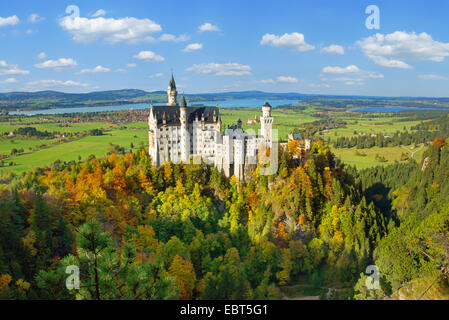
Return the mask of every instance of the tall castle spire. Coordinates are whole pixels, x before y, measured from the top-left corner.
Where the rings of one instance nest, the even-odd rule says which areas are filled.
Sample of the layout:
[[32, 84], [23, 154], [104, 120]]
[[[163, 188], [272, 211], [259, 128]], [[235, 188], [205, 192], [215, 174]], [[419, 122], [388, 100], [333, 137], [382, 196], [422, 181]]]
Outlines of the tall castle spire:
[[171, 106], [176, 106], [178, 105], [177, 100], [177, 95], [176, 84], [174, 78], [173, 73], [172, 73], [167, 92], [168, 98], [168, 105]]

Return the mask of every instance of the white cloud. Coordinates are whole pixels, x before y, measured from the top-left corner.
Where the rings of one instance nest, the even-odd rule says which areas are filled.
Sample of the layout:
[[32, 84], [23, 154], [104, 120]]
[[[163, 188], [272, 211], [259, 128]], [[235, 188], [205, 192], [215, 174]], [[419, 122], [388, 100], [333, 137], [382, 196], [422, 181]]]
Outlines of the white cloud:
[[116, 69], [115, 72], [122, 73], [126, 73], [127, 71], [127, 70], [123, 68], [118, 68], [120, 69]]
[[148, 76], [151, 78], [153, 78], [161, 77], [165, 74], [161, 73], [157, 73], [152, 75]]
[[417, 76], [423, 80], [449, 80], [449, 78], [444, 76], [432, 74], [422, 74]]
[[439, 42], [432, 39], [432, 36], [424, 32], [417, 34], [415, 32], [409, 33], [401, 31], [397, 31], [393, 33], [385, 35], [378, 33], [377, 34], [363, 39], [356, 42], [365, 55], [378, 65], [386, 67], [408, 69], [413, 67], [404, 61], [429, 61], [440, 62], [444, 61], [445, 57], [449, 56], [449, 43]]
[[220, 31], [219, 27], [208, 22], [203, 24], [197, 29], [201, 32], [205, 32], [207, 31], [212, 32], [216, 32]]
[[322, 69], [322, 73], [329, 74], [339, 74], [356, 73], [360, 72], [360, 70], [357, 66], [353, 65], [351, 65], [344, 68], [336, 66], [334, 67], [331, 66], [325, 67]]
[[342, 82], [347, 85], [363, 85], [365, 84], [365, 80], [361, 78], [346, 78], [342, 77], [344, 78], [337, 78], [333, 80], [336, 81]]
[[192, 44], [188, 44], [182, 51], [187, 52], [191, 52], [199, 50], [203, 48], [203, 45], [200, 43], [190, 43]]
[[17, 83], [18, 81], [17, 79], [13, 78], [10, 78], [0, 81], [0, 83], [6, 84], [10, 84]]
[[100, 65], [99, 65], [92, 69], [83, 69], [77, 74], [94, 73], [105, 73], [110, 72], [110, 69], [102, 66]]
[[139, 19], [132, 17], [120, 18], [122, 19], [106, 18], [100, 17], [91, 19], [83, 17], [78, 17], [74, 18], [67, 16], [59, 20], [60, 26], [72, 35], [73, 39], [78, 42], [88, 42], [102, 38], [111, 43], [124, 42], [128, 42], [133, 43], [145, 41], [156, 41], [150, 34], [162, 31], [161, 26], [149, 19]]
[[158, 39], [159, 41], [174, 42], [182, 42], [190, 40], [190, 37], [184, 34], [177, 36], [170, 34], [162, 34]]
[[[372, 72], [363, 70], [354, 65], [350, 65], [346, 67], [330, 66], [322, 68], [322, 74], [326, 74], [332, 76], [330, 78], [326, 78], [322, 76], [322, 81], [333, 81], [342, 82], [348, 85], [363, 85], [368, 78], [373, 79], [383, 79], [384, 75], [376, 72]], [[346, 75], [346, 77], [341, 77], [342, 75]], [[332, 77], [333, 76], [340, 76], [338, 77]]]
[[140, 53], [134, 56], [134, 58], [146, 61], [151, 61], [160, 62], [165, 60], [165, 58], [159, 55], [158, 55], [151, 51], [141, 51]]
[[264, 80], [260, 80], [259, 82], [265, 84], [273, 84], [276, 82], [272, 79], [262, 79]]
[[323, 83], [318, 84], [314, 83], [309, 83], [308, 86], [312, 88], [330, 88], [331, 86], [329, 84]]
[[106, 15], [106, 11], [104, 9], [101, 9], [97, 10], [93, 15], [92, 13], [92, 17], [98, 17]]
[[278, 82], [291, 83], [298, 83], [298, 81], [295, 77], [287, 76], [279, 76], [277, 79]]
[[45, 52], [41, 52], [37, 57], [38, 59], [42, 59], [46, 58], [46, 53]]
[[6, 61], [0, 60], [0, 75], [26, 75], [30, 73], [30, 72], [26, 70], [22, 70], [16, 65], [11, 65], [6, 63]]
[[373, 72], [363, 72], [363, 76], [368, 77], [366, 78], [379, 79], [383, 79], [384, 77], [384, 75], [379, 73]]
[[28, 22], [33, 23], [35, 23], [45, 20], [45, 18], [38, 15], [39, 14], [34, 13], [30, 15], [28, 19]]
[[196, 64], [186, 69], [186, 71], [191, 71], [200, 74], [212, 74], [216, 76], [240, 76], [247, 75], [251, 74], [251, 67], [249, 66], [236, 63], [216, 64], [218, 63], [210, 63], [206, 64]]
[[48, 60], [42, 63], [36, 64], [33, 66], [40, 69], [46, 69], [51, 68], [57, 70], [55, 71], [59, 71], [61, 70], [75, 67], [77, 64], [77, 62], [71, 58], [61, 58], [57, 60]]
[[39, 80], [37, 81], [28, 82], [26, 85], [30, 87], [48, 88], [65, 87], [87, 87], [90, 85], [86, 83], [82, 83], [70, 80], [65, 81], [59, 80]]
[[130, 63], [126, 64], [126, 67], [131, 68], [133, 68], [137, 66], [137, 64], [135, 63]]
[[261, 45], [269, 45], [274, 47], [285, 48], [294, 50], [302, 52], [312, 50], [316, 47], [315, 46], [307, 44], [304, 39], [304, 35], [298, 32], [294, 32], [290, 34], [286, 33], [282, 36], [278, 36], [273, 34], [265, 34], [262, 38]]
[[333, 54], [337, 54], [344, 55], [345, 52], [343, 47], [339, 45], [331, 44], [333, 45], [330, 45], [321, 49], [320, 52], [321, 53]]
[[9, 25], [13, 26], [19, 23], [20, 21], [20, 20], [15, 14], [14, 16], [6, 17], [7, 18], [0, 17], [0, 27], [4, 26], [8, 26]]

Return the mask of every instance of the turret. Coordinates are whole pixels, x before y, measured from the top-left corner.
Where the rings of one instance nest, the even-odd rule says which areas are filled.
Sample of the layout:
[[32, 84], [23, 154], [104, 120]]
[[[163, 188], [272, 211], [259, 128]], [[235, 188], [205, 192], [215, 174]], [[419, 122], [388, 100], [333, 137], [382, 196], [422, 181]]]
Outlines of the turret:
[[262, 107], [263, 118], [264, 117], [271, 117], [271, 109], [272, 109], [271, 105], [267, 102], [265, 102], [265, 103]]
[[168, 105], [171, 106], [177, 106], [177, 93], [175, 81], [172, 73], [167, 92], [168, 98]]
[[181, 138], [180, 142], [181, 156], [181, 161], [186, 162], [189, 160], [190, 152], [190, 139], [187, 122], [187, 102], [184, 95], [183, 95], [181, 104], [180, 109], [180, 116], [181, 128], [180, 132]]
[[272, 109], [271, 105], [267, 102], [265, 102], [265, 103], [262, 107], [262, 116], [260, 120], [261, 124], [261, 134], [263, 135], [265, 143], [267, 147], [271, 147], [272, 141], [272, 130], [273, 118], [271, 115], [271, 109]]
[[186, 120], [187, 107], [187, 103], [184, 94], [183, 96], [182, 101], [180, 109], [180, 117], [181, 121], [184, 120]]

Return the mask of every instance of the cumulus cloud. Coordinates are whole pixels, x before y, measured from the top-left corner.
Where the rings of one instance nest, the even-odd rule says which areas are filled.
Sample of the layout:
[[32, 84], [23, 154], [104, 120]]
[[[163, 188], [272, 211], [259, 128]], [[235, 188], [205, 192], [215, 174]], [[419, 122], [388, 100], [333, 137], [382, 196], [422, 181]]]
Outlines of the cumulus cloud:
[[344, 55], [345, 52], [343, 47], [339, 45], [331, 44], [333, 45], [326, 46], [328, 47], [323, 47], [320, 51], [320, 53], [333, 54], [337, 54]]
[[17, 65], [11, 65], [2, 60], [0, 60], [0, 75], [26, 75], [30, 73], [29, 71], [20, 69]]
[[104, 9], [101, 9], [97, 10], [93, 15], [92, 13], [92, 17], [98, 17], [106, 15], [106, 11]]
[[177, 36], [170, 34], [162, 34], [158, 39], [159, 41], [174, 42], [182, 42], [190, 40], [190, 37], [184, 34]]
[[9, 25], [13, 26], [19, 23], [20, 21], [20, 20], [16, 15], [12, 15], [14, 16], [6, 17], [7, 18], [0, 17], [0, 27], [4, 26], [8, 26]]
[[303, 34], [296, 32], [290, 34], [286, 33], [284, 35], [280, 36], [272, 34], [265, 34], [262, 38], [261, 45], [269, 45], [275, 47], [291, 49], [297, 51], [303, 52], [308, 51], [315, 49], [315, 46], [306, 43]]
[[298, 81], [295, 77], [287, 76], [279, 76], [277, 79], [278, 82], [291, 83], [298, 83]]
[[346, 77], [343, 77], [339, 78], [331, 79], [334, 81], [342, 82], [347, 85], [364, 85], [365, 83], [365, 79], [361, 78], [354, 78]]
[[100, 65], [99, 65], [94, 68], [90, 69], [82, 69], [79, 73], [79, 74], [92, 73], [105, 73], [110, 72], [110, 69], [102, 66]]
[[0, 81], [0, 83], [5, 84], [10, 84], [17, 83], [18, 81], [17, 79], [13, 78], [10, 78]]
[[54, 69], [58, 71], [75, 67], [77, 64], [77, 62], [71, 58], [59, 58], [61, 59], [53, 60], [48, 60], [44, 62], [37, 64], [33, 66], [40, 69], [50, 69], [48, 68]]
[[417, 34], [415, 32], [409, 33], [400, 31], [385, 35], [378, 33], [377, 34], [363, 39], [356, 42], [365, 55], [378, 65], [385, 67], [408, 69], [413, 68], [405, 61], [427, 61], [440, 62], [444, 61], [445, 57], [449, 56], [449, 43], [440, 42], [433, 40], [432, 36], [424, 32]]
[[262, 79], [264, 80], [260, 80], [259, 82], [265, 84], [273, 84], [276, 82], [272, 79]]
[[135, 63], [128, 63], [127, 65], [126, 63], [126, 67], [131, 68], [135, 67], [138, 65]]
[[322, 73], [329, 74], [340, 74], [355, 73], [360, 72], [360, 70], [357, 66], [353, 65], [349, 65], [351, 66], [344, 67], [344, 68], [336, 66], [331, 66], [325, 67], [322, 69]]
[[42, 59], [46, 58], [46, 53], [45, 52], [41, 52], [37, 57], [38, 59]]
[[216, 76], [240, 76], [247, 75], [251, 74], [251, 66], [244, 65], [237, 63], [227, 63], [223, 64], [211, 63], [206, 64], [196, 64], [186, 69], [186, 71], [191, 71], [200, 74], [212, 74]]
[[39, 80], [37, 81], [28, 82], [26, 85], [30, 87], [48, 88], [67, 87], [87, 87], [90, 85], [86, 83], [82, 83], [70, 80], [65, 81], [59, 80]]
[[433, 74], [422, 74], [417, 76], [423, 80], [449, 80], [449, 78], [444, 76]]
[[125, 42], [135, 43], [145, 41], [155, 41], [151, 34], [162, 31], [161, 26], [149, 19], [139, 19], [132, 17], [121, 18], [119, 19], [98, 17], [90, 19], [83, 17], [78, 17], [74, 18], [70, 16], [59, 19], [59, 23], [61, 27], [72, 35], [73, 40], [80, 42], [88, 42], [103, 38], [110, 43]]
[[208, 22], [207, 22], [199, 26], [198, 30], [201, 32], [208, 32], [206, 31], [212, 32], [216, 32], [220, 31], [219, 27]]
[[203, 45], [200, 43], [190, 43], [192, 44], [188, 44], [182, 51], [187, 52], [191, 52], [199, 50], [203, 48]]
[[165, 58], [159, 55], [158, 55], [151, 51], [142, 51], [139, 53], [133, 57], [140, 60], [149, 61], [161, 62], [165, 60]]
[[[322, 74], [330, 75], [331, 78], [326, 78], [322, 77], [322, 81], [335, 81], [342, 82], [348, 85], [363, 85], [366, 79], [380, 79], [384, 78], [384, 75], [376, 72], [366, 71], [361, 69], [354, 65], [350, 65], [346, 67], [332, 66], [323, 67]], [[343, 74], [346, 77], [342, 77]], [[331, 77], [336, 75], [337, 77]]]
[[324, 83], [315, 84], [317, 83], [309, 83], [308, 86], [312, 88], [329, 88], [332, 87], [328, 84]]
[[39, 14], [34, 13], [30, 15], [28, 19], [28, 22], [33, 23], [35, 23], [45, 20], [45, 18], [38, 15]]

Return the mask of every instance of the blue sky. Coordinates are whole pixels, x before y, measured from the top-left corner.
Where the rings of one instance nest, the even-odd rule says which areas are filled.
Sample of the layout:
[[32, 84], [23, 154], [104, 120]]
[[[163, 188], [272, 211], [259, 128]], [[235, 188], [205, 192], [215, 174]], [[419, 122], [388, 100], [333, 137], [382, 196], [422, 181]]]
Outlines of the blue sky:
[[[384, 1], [324, 0], [232, 1], [228, 0], [150, 1], [17, 1], [0, 1], [0, 92], [51, 90], [78, 92], [130, 88], [149, 90], [165, 90], [172, 69], [178, 86], [178, 91], [190, 93], [254, 90], [281, 92], [391, 96], [448, 96], [449, 74], [449, 2], [436, 0], [420, 1]], [[376, 5], [380, 12], [380, 29], [368, 29], [365, 24], [367, 17], [365, 10], [368, 5]], [[79, 14], [65, 12], [69, 4], [79, 7]]]

